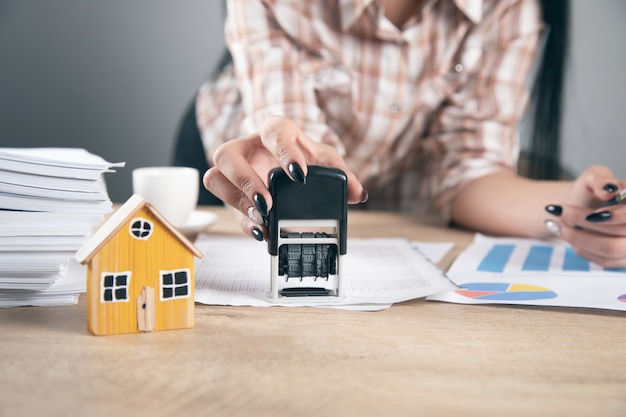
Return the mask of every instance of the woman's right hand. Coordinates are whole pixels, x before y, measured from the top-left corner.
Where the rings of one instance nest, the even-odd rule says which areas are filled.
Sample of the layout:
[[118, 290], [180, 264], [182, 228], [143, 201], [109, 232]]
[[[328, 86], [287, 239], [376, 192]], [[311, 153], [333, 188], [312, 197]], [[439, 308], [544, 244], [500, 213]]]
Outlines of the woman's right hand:
[[308, 138], [294, 122], [283, 116], [272, 116], [266, 120], [260, 132], [242, 138], [231, 140], [221, 145], [213, 155], [213, 166], [203, 176], [203, 185], [226, 204], [234, 208], [243, 231], [258, 240], [263, 240], [267, 234], [263, 218], [268, 214], [273, 202], [266, 183], [269, 171], [276, 167], [280, 167], [295, 181], [302, 184], [306, 183], [307, 165], [316, 164], [335, 167], [344, 171], [348, 179], [348, 203], [358, 203], [367, 200], [367, 193], [354, 174], [349, 170], [340, 154], [330, 145], [315, 142]]

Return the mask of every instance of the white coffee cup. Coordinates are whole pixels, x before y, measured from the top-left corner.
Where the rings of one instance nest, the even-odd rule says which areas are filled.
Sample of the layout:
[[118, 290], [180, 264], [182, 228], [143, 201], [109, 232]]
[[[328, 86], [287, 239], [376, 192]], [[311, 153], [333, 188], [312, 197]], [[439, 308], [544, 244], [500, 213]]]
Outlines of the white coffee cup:
[[175, 226], [182, 226], [186, 224], [190, 215], [197, 206], [199, 187], [199, 173], [197, 169], [188, 167], [160, 166], [136, 168], [132, 172], [132, 180], [133, 192], [141, 196], [152, 205], [171, 223]]

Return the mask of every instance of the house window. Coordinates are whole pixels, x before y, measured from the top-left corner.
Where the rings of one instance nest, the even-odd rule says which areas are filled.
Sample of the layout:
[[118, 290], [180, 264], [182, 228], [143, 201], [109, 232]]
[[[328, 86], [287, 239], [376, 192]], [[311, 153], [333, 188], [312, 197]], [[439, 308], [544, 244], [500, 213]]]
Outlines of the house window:
[[153, 226], [151, 222], [143, 218], [136, 218], [131, 221], [129, 229], [131, 235], [135, 238], [141, 240], [147, 240], [151, 234], [153, 230]]
[[131, 274], [130, 270], [125, 272], [115, 273], [103, 273], [101, 281], [101, 302], [125, 302], [129, 301], [129, 293], [128, 291]]
[[179, 298], [185, 298], [190, 296], [190, 269], [180, 269], [182, 270], [165, 271], [161, 271], [161, 300], [164, 301]]

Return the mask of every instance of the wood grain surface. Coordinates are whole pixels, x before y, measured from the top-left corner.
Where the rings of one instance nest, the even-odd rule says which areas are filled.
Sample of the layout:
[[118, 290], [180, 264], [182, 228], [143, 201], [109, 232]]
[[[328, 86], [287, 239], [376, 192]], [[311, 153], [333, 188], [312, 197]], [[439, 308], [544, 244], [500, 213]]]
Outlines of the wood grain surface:
[[[0, 309], [0, 417], [19, 416], [449, 416], [626, 416], [626, 315], [622, 312], [583, 309], [497, 306], [468, 306], [418, 300], [400, 303], [380, 312], [359, 312], [320, 308], [196, 306], [194, 329], [95, 337], [87, 332], [85, 304], [82, 296], [77, 306]], [[355, 211], [349, 214], [349, 235], [355, 237], [405, 237], [415, 240], [457, 242], [456, 248], [440, 264], [444, 269], [473, 236], [468, 232], [424, 225], [410, 216]], [[208, 232], [223, 234], [242, 234], [228, 209], [210, 209], [219, 213], [219, 220]]]

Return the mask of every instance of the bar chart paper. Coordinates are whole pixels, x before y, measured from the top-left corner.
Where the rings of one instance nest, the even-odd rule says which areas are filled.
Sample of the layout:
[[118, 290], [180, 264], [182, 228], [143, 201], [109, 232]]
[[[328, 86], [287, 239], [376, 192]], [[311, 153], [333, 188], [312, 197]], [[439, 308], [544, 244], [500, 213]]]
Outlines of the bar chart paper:
[[593, 263], [577, 255], [569, 245], [563, 242], [549, 242], [538, 240], [514, 238], [495, 238], [477, 234], [473, 242], [455, 261], [448, 272], [448, 276], [461, 288], [427, 298], [433, 300], [470, 304], [474, 303], [479, 304], [489, 303], [558, 306], [596, 308], [626, 311], [626, 269], [609, 269]]

